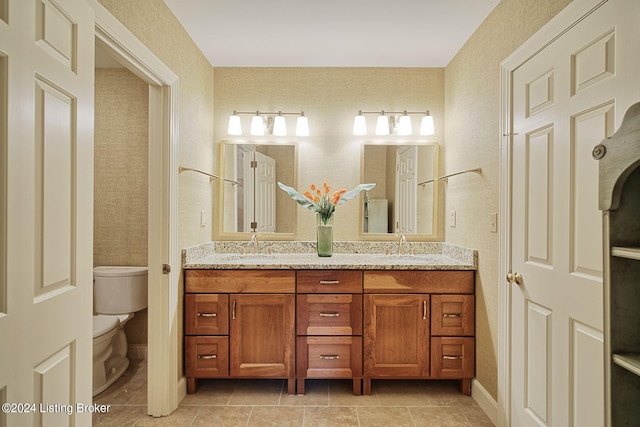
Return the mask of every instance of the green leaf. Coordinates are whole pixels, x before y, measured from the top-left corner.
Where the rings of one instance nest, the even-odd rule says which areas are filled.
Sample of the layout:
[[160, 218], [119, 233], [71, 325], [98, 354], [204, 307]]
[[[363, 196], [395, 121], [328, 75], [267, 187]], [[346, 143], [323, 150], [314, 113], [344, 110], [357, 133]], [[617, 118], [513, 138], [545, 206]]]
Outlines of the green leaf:
[[285, 185], [278, 181], [278, 186], [283, 190], [288, 193], [288, 195], [300, 205], [317, 213], [318, 209], [316, 204], [303, 195], [298, 192], [293, 188]]
[[374, 183], [369, 183], [367, 184], [361, 184], [349, 191], [344, 194], [339, 201], [337, 205], [340, 205], [347, 202], [346, 201], [350, 200], [357, 196], [360, 192], [364, 190], [369, 191], [375, 187], [377, 185]]

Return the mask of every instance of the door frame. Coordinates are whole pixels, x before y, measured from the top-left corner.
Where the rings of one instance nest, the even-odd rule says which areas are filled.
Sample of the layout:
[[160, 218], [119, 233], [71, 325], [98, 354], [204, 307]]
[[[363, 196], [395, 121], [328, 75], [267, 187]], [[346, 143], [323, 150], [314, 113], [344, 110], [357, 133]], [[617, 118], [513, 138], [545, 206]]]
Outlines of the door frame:
[[512, 117], [512, 75], [518, 68], [609, 0], [573, 0], [570, 4], [553, 18], [500, 64], [500, 133], [501, 147], [499, 173], [500, 210], [501, 222], [499, 244], [499, 274], [501, 274], [498, 296], [498, 421], [498, 426], [509, 426], [511, 422], [511, 368], [510, 364], [511, 328], [511, 301], [512, 287], [506, 280], [506, 274], [511, 268], [511, 198], [513, 170], [512, 159], [513, 130], [511, 129]]
[[[97, 42], [115, 57], [124, 66], [149, 85], [149, 128], [148, 247], [149, 283], [148, 292], [148, 380], [147, 413], [156, 417], [168, 415], [176, 409], [180, 400], [186, 395], [186, 383], [178, 370], [178, 346], [179, 312], [178, 301], [180, 262], [177, 230], [178, 118], [179, 78], [130, 31], [96, 0], [88, 0], [95, 12], [95, 37]], [[169, 274], [163, 274], [163, 265], [169, 265]]]

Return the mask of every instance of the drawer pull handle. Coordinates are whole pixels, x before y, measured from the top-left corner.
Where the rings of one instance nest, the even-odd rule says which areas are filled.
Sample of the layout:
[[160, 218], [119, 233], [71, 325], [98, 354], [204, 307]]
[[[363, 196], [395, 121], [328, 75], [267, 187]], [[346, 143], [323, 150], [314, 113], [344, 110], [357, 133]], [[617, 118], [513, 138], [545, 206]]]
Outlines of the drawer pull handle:
[[198, 355], [198, 358], [201, 359], [217, 359], [217, 355], [216, 354], [212, 354], [210, 355]]
[[205, 313], [199, 312], [198, 311], [197, 316], [204, 317], [217, 317], [217, 313]]
[[329, 360], [335, 360], [339, 359], [339, 355], [319, 355], [320, 359]]
[[321, 317], [339, 317], [339, 312], [320, 312], [319, 315]]
[[319, 283], [325, 285], [339, 284], [341, 282], [338, 280], [320, 280]]
[[448, 360], [462, 360], [463, 357], [460, 355], [457, 356], [443, 355], [443, 359]]
[[425, 299], [423, 302], [423, 320], [426, 320], [427, 318], [427, 302]]
[[232, 319], [235, 320], [236, 318], [236, 300], [234, 299], [232, 303]]
[[463, 315], [463, 313], [443, 313], [443, 317], [446, 318], [451, 318], [462, 317]]

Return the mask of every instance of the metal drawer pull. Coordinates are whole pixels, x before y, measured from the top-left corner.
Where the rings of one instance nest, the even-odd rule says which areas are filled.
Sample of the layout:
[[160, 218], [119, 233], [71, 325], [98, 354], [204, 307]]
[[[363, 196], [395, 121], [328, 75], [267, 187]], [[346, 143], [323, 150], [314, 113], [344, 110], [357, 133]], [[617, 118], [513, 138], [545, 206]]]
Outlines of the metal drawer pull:
[[443, 359], [448, 360], [461, 360], [464, 358], [461, 355], [457, 356], [455, 356], [443, 355]]
[[339, 317], [339, 312], [320, 312], [319, 315], [321, 317]]
[[427, 303], [425, 299], [423, 302], [423, 320], [426, 320], [427, 318]]
[[217, 359], [217, 355], [216, 354], [212, 354], [210, 355], [198, 355], [198, 358], [201, 359]]
[[197, 316], [206, 317], [217, 317], [217, 313], [205, 313], [199, 312], [198, 311]]
[[319, 355], [320, 359], [330, 360], [334, 360], [339, 359], [339, 355]]
[[463, 315], [463, 313], [443, 313], [443, 317], [447, 318], [451, 318], [462, 317]]
[[322, 284], [338, 284], [341, 282], [338, 280], [320, 280], [319, 283]]
[[233, 300], [232, 303], [232, 319], [235, 320], [236, 318], [236, 300]]

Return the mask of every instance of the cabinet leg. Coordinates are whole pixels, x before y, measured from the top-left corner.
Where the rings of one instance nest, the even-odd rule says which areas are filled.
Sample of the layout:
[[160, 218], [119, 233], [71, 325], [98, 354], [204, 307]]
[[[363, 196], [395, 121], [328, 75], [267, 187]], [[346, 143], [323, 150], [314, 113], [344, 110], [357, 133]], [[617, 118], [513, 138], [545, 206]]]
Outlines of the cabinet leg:
[[460, 389], [462, 394], [470, 396], [471, 394], [471, 379], [463, 379], [461, 380], [460, 381]]
[[365, 395], [370, 395], [371, 393], [371, 378], [363, 378], [362, 383], [362, 394]]
[[358, 396], [362, 394], [362, 379], [358, 378], [354, 378], [353, 381], [353, 395]]
[[305, 380], [304, 378], [300, 378], [296, 380], [297, 382], [297, 394], [302, 395], [306, 394], [305, 393]]
[[288, 394], [290, 395], [294, 395], [296, 392], [296, 379], [294, 378], [288, 378], [287, 383], [288, 381]]
[[188, 394], [192, 394], [196, 392], [197, 386], [197, 378], [187, 377], [187, 392]]

